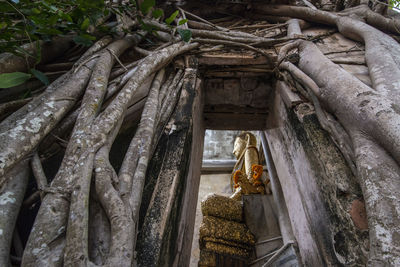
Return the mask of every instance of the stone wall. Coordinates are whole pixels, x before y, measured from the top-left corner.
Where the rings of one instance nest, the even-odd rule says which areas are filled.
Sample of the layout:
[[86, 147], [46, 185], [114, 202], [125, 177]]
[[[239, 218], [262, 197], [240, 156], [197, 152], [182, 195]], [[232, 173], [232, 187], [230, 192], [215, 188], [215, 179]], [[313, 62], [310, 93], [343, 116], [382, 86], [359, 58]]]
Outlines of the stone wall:
[[304, 266], [365, 266], [367, 258], [368, 246], [368, 231], [358, 221], [367, 222], [360, 219], [355, 223], [355, 215], [365, 211], [353, 203], [362, 203], [362, 196], [360, 188], [340, 152], [329, 136], [320, 126], [312, 106], [307, 103], [298, 104], [294, 107], [285, 106], [278, 89], [274, 102], [274, 109], [268, 120], [270, 128], [265, 131], [282, 188], [293, 230], [299, 249]]
[[[205, 132], [204, 145], [203, 160], [234, 160], [235, 158], [232, 153], [234, 145], [235, 138], [240, 134], [241, 130], [206, 130]], [[251, 131], [257, 138], [257, 144], [260, 145], [260, 140], [259, 140], [257, 131]]]
[[239, 131], [234, 131], [212, 130], [206, 130], [205, 134], [204, 145], [203, 160], [211, 160], [234, 159], [234, 155], [232, 154], [234, 141], [236, 136], [241, 132]]

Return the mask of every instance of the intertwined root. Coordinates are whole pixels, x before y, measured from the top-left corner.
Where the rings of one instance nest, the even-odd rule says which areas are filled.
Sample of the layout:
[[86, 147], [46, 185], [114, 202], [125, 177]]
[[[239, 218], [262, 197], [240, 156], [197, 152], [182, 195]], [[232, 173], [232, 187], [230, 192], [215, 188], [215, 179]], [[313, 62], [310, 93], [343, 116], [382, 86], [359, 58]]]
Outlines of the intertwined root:
[[[29, 202], [42, 198], [42, 202], [25, 249], [19, 252], [23, 266], [59, 265], [63, 264], [73, 266], [87, 265], [130, 266], [134, 260], [139, 212], [148, 163], [156, 150], [158, 141], [164, 135], [171, 117], [181, 98], [181, 88], [195, 88], [194, 68], [176, 59], [180, 54], [192, 52], [201, 45], [214, 45], [195, 52], [218, 51], [222, 47], [248, 50], [266, 58], [270, 64], [276, 64], [275, 72], [286, 84], [290, 83], [314, 105], [321, 126], [331, 135], [361, 185], [367, 209], [370, 234], [370, 266], [388, 262], [394, 265], [399, 264], [400, 252], [394, 241], [399, 230], [400, 190], [400, 140], [398, 104], [399, 100], [400, 45], [384, 31], [397, 35], [400, 23], [379, 14], [385, 12], [379, 4], [374, 7], [375, 12], [363, 5], [335, 13], [307, 7], [276, 5], [252, 4], [254, 14], [263, 13], [272, 21], [288, 17], [283, 24], [263, 26], [264, 36], [247, 30], [252, 29], [259, 30], [259, 25], [234, 26], [230, 29], [216, 25], [187, 11], [193, 39], [191, 43], [179, 42], [174, 30], [154, 20], [142, 19], [146, 23], [157, 27], [159, 39], [166, 40], [153, 50], [135, 49], [145, 56], [121, 63], [120, 56], [139, 44], [146, 33], [142, 30], [119, 39], [104, 37], [83, 53], [82, 49], [74, 49], [65, 55], [81, 57], [74, 62], [54, 64], [50, 68], [71, 68], [47, 87], [44, 92], [28, 100], [15, 100], [0, 106], [0, 111], [5, 112], [0, 125], [0, 188], [1, 212], [8, 216], [0, 216], [0, 265], [8, 266], [15, 222], [22, 204], [29, 179], [29, 169], [32, 168], [39, 191], [24, 201]], [[309, 26], [303, 20], [313, 23], [323, 23], [337, 28], [342, 35], [365, 43], [365, 57], [372, 85], [367, 85], [332, 62], [311, 42], [323, 37], [308, 38], [302, 35], [300, 26]], [[138, 127], [124, 158], [118, 174], [112, 166], [109, 157], [110, 150], [117, 135], [134, 126]], [[47, 181], [39, 156], [49, 156], [61, 152], [60, 146], [66, 146], [64, 157], [54, 179]], [[267, 50], [275, 45], [289, 42], [278, 54]], [[287, 29], [287, 37], [276, 35], [273, 30]], [[297, 48], [297, 59], [293, 60], [285, 55]], [[336, 3], [337, 11], [344, 7], [343, 3]], [[26, 159], [33, 155], [30, 167]]]

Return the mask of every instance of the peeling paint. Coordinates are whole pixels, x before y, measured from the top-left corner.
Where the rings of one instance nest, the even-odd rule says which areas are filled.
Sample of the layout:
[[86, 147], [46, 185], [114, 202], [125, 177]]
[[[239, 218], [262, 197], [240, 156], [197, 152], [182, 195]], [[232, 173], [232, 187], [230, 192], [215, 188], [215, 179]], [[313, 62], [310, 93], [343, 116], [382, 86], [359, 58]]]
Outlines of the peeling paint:
[[169, 133], [170, 136], [174, 131], [176, 131], [177, 128], [175, 124], [174, 123], [171, 127], [171, 129]]
[[97, 82], [93, 85], [96, 87], [102, 87], [103, 85], [104, 84], [100, 82], [102, 81], [98, 82]]
[[46, 103], [47, 106], [53, 109], [54, 107], [55, 102], [53, 101], [49, 101], [51, 102]]
[[15, 203], [16, 201], [16, 199], [12, 197], [14, 194], [15, 193], [9, 191], [4, 193], [0, 196], [0, 205], [4, 205], [8, 203]]
[[20, 125], [18, 125], [18, 126], [9, 131], [9, 136], [12, 138], [16, 138], [20, 136], [22, 131], [23, 131], [23, 127]]
[[39, 253], [43, 250], [41, 249], [35, 248], [32, 250], [32, 254], [36, 256], [36, 255], [41, 254]]
[[65, 226], [63, 226], [59, 228], [57, 232], [59, 235], [63, 233], [64, 231], [65, 233]]
[[391, 233], [386, 229], [380, 225], [376, 225], [375, 229], [377, 238], [382, 241], [381, 242], [382, 246], [382, 250], [385, 251], [389, 252], [390, 251], [392, 246], [391, 247], [392, 242]]
[[376, 203], [378, 200], [380, 196], [379, 195], [377, 192], [379, 192], [378, 188], [376, 187], [375, 183], [371, 182], [371, 181], [366, 179], [365, 182], [366, 185], [368, 189], [369, 197], [366, 201], [371, 203]]
[[42, 120], [40, 117], [36, 117], [38, 118], [35, 118], [30, 121], [31, 127], [26, 127], [26, 131], [34, 133], [38, 133], [40, 131], [42, 122], [43, 122], [43, 118]]

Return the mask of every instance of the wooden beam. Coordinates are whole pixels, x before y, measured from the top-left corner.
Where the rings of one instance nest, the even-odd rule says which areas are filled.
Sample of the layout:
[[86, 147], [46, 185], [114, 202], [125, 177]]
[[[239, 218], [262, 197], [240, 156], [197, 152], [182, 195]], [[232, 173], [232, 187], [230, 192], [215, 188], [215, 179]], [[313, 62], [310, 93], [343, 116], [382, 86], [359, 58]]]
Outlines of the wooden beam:
[[[202, 140], [203, 131], [194, 134], [194, 129], [199, 129], [193, 124], [198, 122], [201, 112], [199, 112], [200, 104], [199, 90], [196, 86], [196, 68], [187, 68], [185, 72], [184, 81], [179, 101], [169, 121], [169, 125], [162, 135], [151, 163], [147, 171], [148, 173], [145, 187], [146, 191], [144, 197], [150, 201], [142, 201], [141, 212], [143, 214], [137, 249], [139, 266], [173, 266], [175, 262], [180, 266], [188, 266], [193, 230], [189, 232], [194, 225], [195, 210], [192, 206], [197, 202], [197, 198], [188, 199], [188, 195], [193, 195], [198, 188], [200, 176], [200, 169], [202, 148], [196, 143], [196, 156], [191, 158], [193, 151], [193, 137], [197, 141]], [[198, 161], [198, 166], [194, 165], [192, 159]], [[149, 185], [153, 188], [152, 192], [148, 192]], [[191, 181], [187, 181], [187, 177], [191, 177]]]
[[282, 81], [278, 81], [276, 85], [276, 87], [280, 94], [285, 104], [288, 108], [291, 108], [303, 102], [304, 102], [299, 96], [299, 95], [292, 91], [288, 84]]
[[231, 173], [236, 163], [236, 160], [203, 160], [202, 163], [201, 172], [202, 174], [207, 173]]
[[255, 114], [247, 113], [249, 114], [231, 113], [204, 113], [204, 120], [206, 129], [220, 130], [261, 130], [266, 129], [266, 123], [267, 113], [259, 114]]
[[201, 171], [201, 164], [203, 156], [204, 135], [205, 133], [204, 124], [202, 115], [203, 111], [201, 82], [198, 78], [195, 90], [196, 94], [194, 101], [192, 112], [193, 124], [193, 130], [189, 168], [185, 181], [184, 190], [185, 190], [181, 204], [181, 214], [178, 229], [178, 238], [176, 244], [175, 258], [173, 263], [173, 267], [184, 266], [189, 266], [191, 255], [191, 250], [195, 227], [196, 211], [200, 181]]
[[219, 78], [233, 78], [252, 77], [257, 77], [264, 76], [267, 74], [272, 73], [272, 70], [267, 70], [264, 72], [259, 72], [239, 71], [227, 71], [224, 69], [219, 69], [217, 70], [207, 70], [203, 75], [203, 77], [208, 78], [214, 78], [212, 77]]
[[205, 105], [204, 108], [204, 112], [207, 113], [231, 113], [252, 114], [264, 114], [268, 113], [268, 109], [269, 110], [267, 106], [262, 108], [256, 108], [249, 106], [242, 106], [227, 104], [220, 104], [218, 105]]
[[[268, 97], [272, 91], [272, 87], [269, 83], [265, 83], [263, 79], [259, 78], [253, 78], [249, 77], [249, 78], [216, 79], [207, 79], [204, 86], [205, 96], [205, 105], [217, 106], [224, 105], [231, 105], [241, 107], [245, 107], [265, 109], [268, 107]], [[230, 110], [230, 112], [236, 112], [236, 110]]]
[[265, 56], [257, 56], [249, 54], [231, 53], [226, 53], [212, 54], [206, 53], [199, 56], [199, 64], [202, 65], [261, 65], [263, 64], [268, 66], [268, 69], [274, 69], [274, 64], [273, 64], [276, 60], [276, 54], [271, 52], [271, 56], [275, 58], [274, 62], [270, 62]]

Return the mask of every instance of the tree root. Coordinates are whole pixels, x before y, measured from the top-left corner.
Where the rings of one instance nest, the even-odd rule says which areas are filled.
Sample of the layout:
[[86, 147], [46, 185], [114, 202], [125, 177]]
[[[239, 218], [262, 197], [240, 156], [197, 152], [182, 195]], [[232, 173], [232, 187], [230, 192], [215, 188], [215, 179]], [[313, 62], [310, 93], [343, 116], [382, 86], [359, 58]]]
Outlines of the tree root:
[[[54, 99], [61, 98], [77, 98], [82, 92], [90, 76], [91, 70], [87, 68], [82, 68], [74, 75], [74, 79], [66, 82], [65, 85], [59, 88], [53, 93], [48, 96], [40, 105], [32, 110], [23, 118], [15, 122], [16, 126], [0, 134], [0, 150], [3, 151], [0, 155], [0, 187], [5, 181], [3, 175], [23, 157], [27, 155], [56, 125], [61, 119], [74, 105], [74, 101], [67, 100], [63, 101], [54, 101]], [[94, 59], [87, 63], [94, 66]]]
[[65, 253], [65, 264], [70, 266], [87, 264], [88, 256], [88, 232], [89, 194], [93, 165], [94, 156], [95, 151], [88, 150], [95, 143], [85, 137], [91, 134], [90, 126], [100, 109], [102, 100], [106, 92], [108, 81], [108, 77], [111, 71], [112, 66], [116, 60], [114, 55], [109, 50], [115, 50], [114, 54], [121, 54], [128, 48], [140, 40], [132, 36], [117, 41], [109, 45], [101, 54], [94, 69], [85, 94], [82, 101], [81, 108], [76, 121], [71, 139], [69, 143], [61, 166], [51, 186], [70, 188], [74, 190], [71, 198], [70, 211], [70, 216], [68, 221], [67, 240], [67, 245]]
[[16, 100], [1, 104], [0, 105], [0, 122], [5, 118], [9, 116], [9, 115], [17, 110], [23, 106], [27, 103], [33, 99], [31, 98], [25, 98], [27, 99]]
[[[176, 28], [185, 30], [189, 25], [194, 38], [191, 43], [180, 42], [175, 29], [148, 18], [143, 18], [143, 23], [157, 27], [158, 35], [150, 37], [145, 49], [136, 47], [136, 51], [143, 55], [127, 62], [120, 60], [122, 53], [137, 45], [146, 33], [139, 30], [138, 34], [123, 36], [121, 25], [117, 27], [120, 39], [116, 40], [109, 36], [104, 37], [87, 50], [81, 45], [68, 50], [54, 65], [45, 62], [37, 67], [44, 71], [69, 71], [59, 77], [39, 95], [30, 99], [7, 103], [0, 106], [1, 121], [0, 126], [0, 203], [1, 212], [7, 213], [0, 220], [0, 265], [9, 266], [12, 234], [28, 180], [29, 158], [32, 152], [31, 166], [39, 190], [25, 199], [28, 206], [42, 198], [42, 203], [22, 258], [22, 266], [130, 266], [135, 264], [137, 250], [140, 257], [157, 261], [160, 251], [153, 251], [144, 256], [148, 244], [136, 247], [139, 216], [148, 164], [160, 140], [171, 136], [172, 140], [186, 140], [192, 129], [183, 108], [191, 105], [187, 99], [194, 99], [190, 88], [196, 85], [196, 67], [181, 70], [184, 64], [177, 60], [174, 67], [164, 69], [176, 56], [199, 47], [199, 43], [219, 45], [207, 50], [212, 52], [225, 46], [238, 47], [259, 53], [275, 64], [276, 58], [262, 49], [288, 43], [280, 48], [275, 70], [286, 82], [291, 83], [313, 104], [321, 127], [327, 131], [342, 153], [354, 175], [358, 177], [366, 203], [370, 237], [370, 266], [377, 266], [386, 264], [399, 265], [400, 251], [396, 240], [399, 231], [400, 195], [399, 169], [400, 157], [399, 109], [400, 46], [394, 39], [369, 25], [399, 35], [400, 22], [375, 13], [364, 4], [338, 13], [322, 11], [314, 8], [328, 3], [332, 9], [340, 10], [351, 4], [339, 0], [334, 3], [305, 2], [309, 7], [251, 4], [253, 10], [265, 12], [272, 21], [284, 21], [278, 25], [264, 24], [241, 26], [245, 19], [228, 22], [229, 28], [218, 26], [196, 15], [181, 9], [181, 16], [194, 19]], [[310, 38], [302, 35], [301, 28], [307, 24], [302, 19], [336, 27], [341, 34], [351, 39], [365, 43], [365, 55], [373, 87], [366, 85], [325, 57], [311, 41], [320, 40], [323, 35]], [[109, 154], [116, 135], [140, 123], [127, 151], [118, 175], [110, 162]], [[38, 156], [56, 152], [60, 155], [68, 141], [61, 166], [49, 185]], [[176, 203], [175, 196], [181, 188], [178, 176], [168, 177], [168, 170], [164, 169], [161, 175], [171, 188], [161, 223], [164, 228]], [[260, 37], [248, 31], [263, 28], [259, 33], [287, 26], [287, 37]], [[255, 68], [224, 68], [225, 71], [239, 70], [263, 73], [272, 71], [260, 65]], [[146, 216], [142, 232], [146, 235], [159, 223]], [[289, 62], [287, 54], [291, 49], [298, 49], [299, 60], [297, 66]], [[17, 239], [12, 260], [19, 263], [21, 259], [22, 249]], [[138, 22], [117, 14], [117, 20], [129, 27]], [[146, 209], [150, 213], [157, 208], [151, 202]], [[385, 13], [379, 2], [375, 10]], [[163, 181], [158, 180], [156, 187], [162, 186]], [[181, 152], [187, 147], [180, 143]], [[162, 39], [161, 45], [152, 41]], [[155, 241], [148, 235], [143, 239]], [[62, 73], [51, 73], [54, 78]], [[25, 62], [17, 68], [26, 66]]]
[[[391, 139], [398, 133], [395, 129], [400, 120], [395, 113], [391, 111], [391, 101], [387, 99], [358, 80], [324, 57], [314, 44], [304, 41], [299, 41], [300, 60], [299, 65], [306, 74], [313, 78], [318, 87], [308, 86], [319, 99], [323, 105], [337, 117], [346, 130], [351, 135], [356, 155], [356, 164], [363, 190], [373, 187], [375, 191], [387, 193], [383, 185], [370, 180], [378, 174], [370, 172], [368, 168], [372, 163], [366, 167], [362, 155], [371, 155], [377, 151], [390, 151], [394, 156], [398, 148], [395, 139]], [[392, 247], [387, 247], [387, 240], [382, 238], [381, 234], [384, 230], [386, 238], [393, 238], [393, 216], [379, 217], [380, 205], [389, 205], [392, 209], [400, 210], [400, 204], [392, 201], [388, 203], [385, 199], [375, 199], [374, 195], [363, 193], [367, 206], [368, 221], [372, 231], [370, 238], [371, 247], [370, 254], [371, 261], [376, 263], [376, 258], [382, 257], [384, 253], [394, 259], [399, 257], [399, 251]], [[399, 174], [392, 167], [388, 167], [386, 176], [392, 184], [399, 179], [393, 177]], [[395, 166], [397, 171], [398, 165], [386, 156], [382, 158], [382, 162], [379, 166]], [[340, 80], [329, 80], [325, 79], [327, 72], [334, 77], [340, 77]], [[367, 136], [368, 142], [364, 139], [354, 136], [355, 131]], [[385, 117], [378, 121], [374, 120], [377, 114]], [[364, 114], [362, 121], [356, 114]], [[385, 148], [379, 147], [378, 142]], [[360, 147], [364, 147], [361, 154]], [[382, 173], [378, 176], [384, 177]]]
[[[315, 45], [309, 42], [300, 40], [282, 47], [278, 59], [279, 68], [289, 71], [297, 81], [301, 83], [307, 90], [306, 95], [314, 104], [317, 116], [321, 125], [331, 136], [340, 149], [353, 173], [359, 179], [367, 206], [368, 222], [370, 229], [370, 255], [369, 262], [370, 266], [379, 266], [388, 261], [392, 265], [398, 264], [395, 259], [399, 258], [400, 252], [392, 243], [394, 232], [398, 231], [397, 227], [399, 215], [387, 214], [394, 210], [398, 213], [400, 209], [399, 197], [389, 198], [384, 197], [391, 194], [388, 188], [398, 188], [400, 185], [398, 176], [400, 172], [398, 164], [386, 152], [396, 153], [399, 149], [391, 146], [396, 145], [391, 137], [395, 133], [400, 120], [394, 113], [389, 111], [392, 99], [385, 98], [390, 95], [387, 90], [373, 90], [324, 57]], [[382, 119], [383, 124], [375, 127], [387, 127], [385, 132], [377, 133], [376, 129], [368, 125], [383, 111], [378, 110], [383, 106], [384, 114], [389, 113], [395, 117]], [[287, 52], [298, 47], [300, 56], [299, 66], [304, 72], [289, 62], [281, 62], [285, 59]], [[348, 26], [348, 28], [342, 27], [340, 31], [349, 33], [351, 28], [363, 29], [363, 25], [348, 25], [346, 20], [340, 19], [338, 24]], [[336, 122], [331, 116], [327, 117], [319, 101], [339, 119], [340, 123]], [[328, 72], [331, 77], [340, 77], [341, 82], [328, 80], [324, 77]], [[367, 35], [365, 30], [364, 38], [369, 46], [374, 41]], [[363, 114], [363, 121], [356, 121], [359, 113]], [[391, 139], [391, 144], [384, 142], [385, 138]], [[343, 103], [344, 99], [352, 102]], [[367, 47], [367, 51], [375, 49]], [[352, 163], [356, 163], [357, 171]], [[374, 62], [369, 65], [379, 65]], [[397, 89], [392, 87], [393, 92]], [[372, 113], [367, 112], [373, 109]]]
[[104, 265], [107, 266], [130, 266], [133, 258], [133, 242], [132, 238], [134, 225], [132, 219], [129, 207], [125, 206], [118, 192], [114, 187], [113, 184], [118, 178], [113, 167], [110, 164], [108, 156], [110, 148], [121, 125], [120, 122], [107, 142], [102, 148], [100, 148], [96, 155], [94, 167], [95, 173], [95, 185], [97, 194], [110, 222], [111, 228], [111, 239], [110, 250]]
[[400, 226], [399, 220], [400, 216], [400, 169], [397, 163], [390, 157], [385, 150], [363, 133], [354, 129], [351, 134], [355, 149], [355, 153], [359, 178], [365, 201], [368, 220], [370, 245], [368, 265], [371, 266], [386, 266], [384, 265], [397, 266], [400, 264], [400, 250], [397, 242], [394, 238], [398, 235]]
[[0, 191], [0, 240], [0, 266], [9, 266], [9, 258], [13, 234], [17, 218], [23, 199], [28, 182], [29, 176], [29, 161], [25, 159], [18, 163], [6, 176], [10, 176], [7, 180], [7, 182]]
[[223, 40], [209, 39], [195, 38], [196, 41], [200, 43], [215, 44], [221, 44], [231, 46], [244, 48], [249, 50], [254, 51], [263, 55], [272, 63], [274, 61], [271, 55], [262, 50], [263, 49], [256, 48], [250, 45], [241, 43], [239, 42]]
[[157, 127], [155, 131], [153, 145], [152, 143], [151, 153], [153, 154], [164, 130], [166, 127], [174, 109], [178, 102], [181, 90], [184, 80], [182, 76], [182, 72], [180, 69], [176, 74], [172, 83], [167, 89], [166, 95], [163, 100], [160, 110], [157, 117]]
[[355, 162], [353, 152], [352, 144], [348, 135], [339, 122], [333, 119], [333, 117], [325, 112], [322, 108], [317, 97], [315, 96], [314, 92], [319, 92], [320, 90], [316, 84], [311, 79], [295, 66], [289, 62], [284, 62], [280, 65], [280, 69], [289, 71], [293, 78], [306, 88], [304, 95], [306, 97], [313, 103], [318, 120], [322, 128], [328, 132], [335, 143], [342, 153], [348, 165], [352, 171], [354, 176], [357, 176], [357, 171], [354, 162]]
[[[87, 205], [91, 173], [93, 163], [94, 153], [103, 146], [106, 141], [106, 136], [115, 129], [117, 121], [122, 118], [135, 92], [141, 83], [153, 72], [167, 63], [178, 54], [185, 52], [198, 46], [196, 43], [186, 45], [179, 43], [156, 52], [144, 59], [137, 69], [135, 78], [130, 80], [109, 105], [95, 119], [92, 114], [96, 114], [97, 107], [88, 110], [88, 116], [82, 113], [85, 118], [94, 119], [91, 124], [81, 122], [80, 126], [75, 125], [74, 141], [70, 141], [71, 148], [67, 150], [62, 166], [52, 183], [52, 187], [74, 189], [71, 199], [70, 219], [68, 223], [66, 255], [71, 255], [66, 263], [71, 265], [78, 264], [86, 264], [88, 257], [87, 243], [88, 211]], [[69, 204], [60, 193], [53, 193], [45, 196], [37, 217], [24, 254], [22, 265], [42, 264], [54, 261], [58, 262], [63, 259], [62, 253], [64, 245], [63, 239], [60, 235], [65, 228]], [[53, 214], [53, 221], [51, 225], [46, 223], [49, 212]], [[103, 97], [92, 97], [95, 104]], [[56, 241], [57, 245], [50, 248], [49, 244]], [[36, 248], [40, 249], [40, 253], [33, 253]], [[79, 222], [75, 218], [79, 218], [83, 221]], [[80, 242], [72, 242], [78, 238]], [[87, 101], [83, 100], [87, 104], [93, 100]], [[78, 132], [79, 127], [84, 132]], [[53, 211], [56, 206], [57, 214]], [[43, 248], [41, 244], [48, 244]], [[90, 99], [88, 94], [86, 99]], [[82, 250], [73, 249], [75, 247]], [[82, 257], [82, 261], [78, 260]]]
[[35, 151], [31, 160], [31, 166], [33, 174], [35, 178], [38, 189], [40, 192], [40, 196], [41, 200], [42, 200], [44, 196], [44, 192], [43, 191], [48, 185], [47, 179], [45, 174], [40, 160], [39, 155], [37, 151]]
[[[36, 54], [37, 47], [39, 46], [40, 50], [41, 60], [40, 58], [41, 63], [46, 63], [53, 60], [68, 50], [72, 45], [72, 38], [69, 36], [54, 38], [56, 39], [51, 42], [36, 41], [40, 43], [37, 46], [36, 42], [26, 44], [21, 47], [30, 54]], [[35, 63], [36, 59], [30, 56], [25, 58], [9, 53], [2, 53], [0, 56], [0, 73], [25, 72], [29, 70]]]

